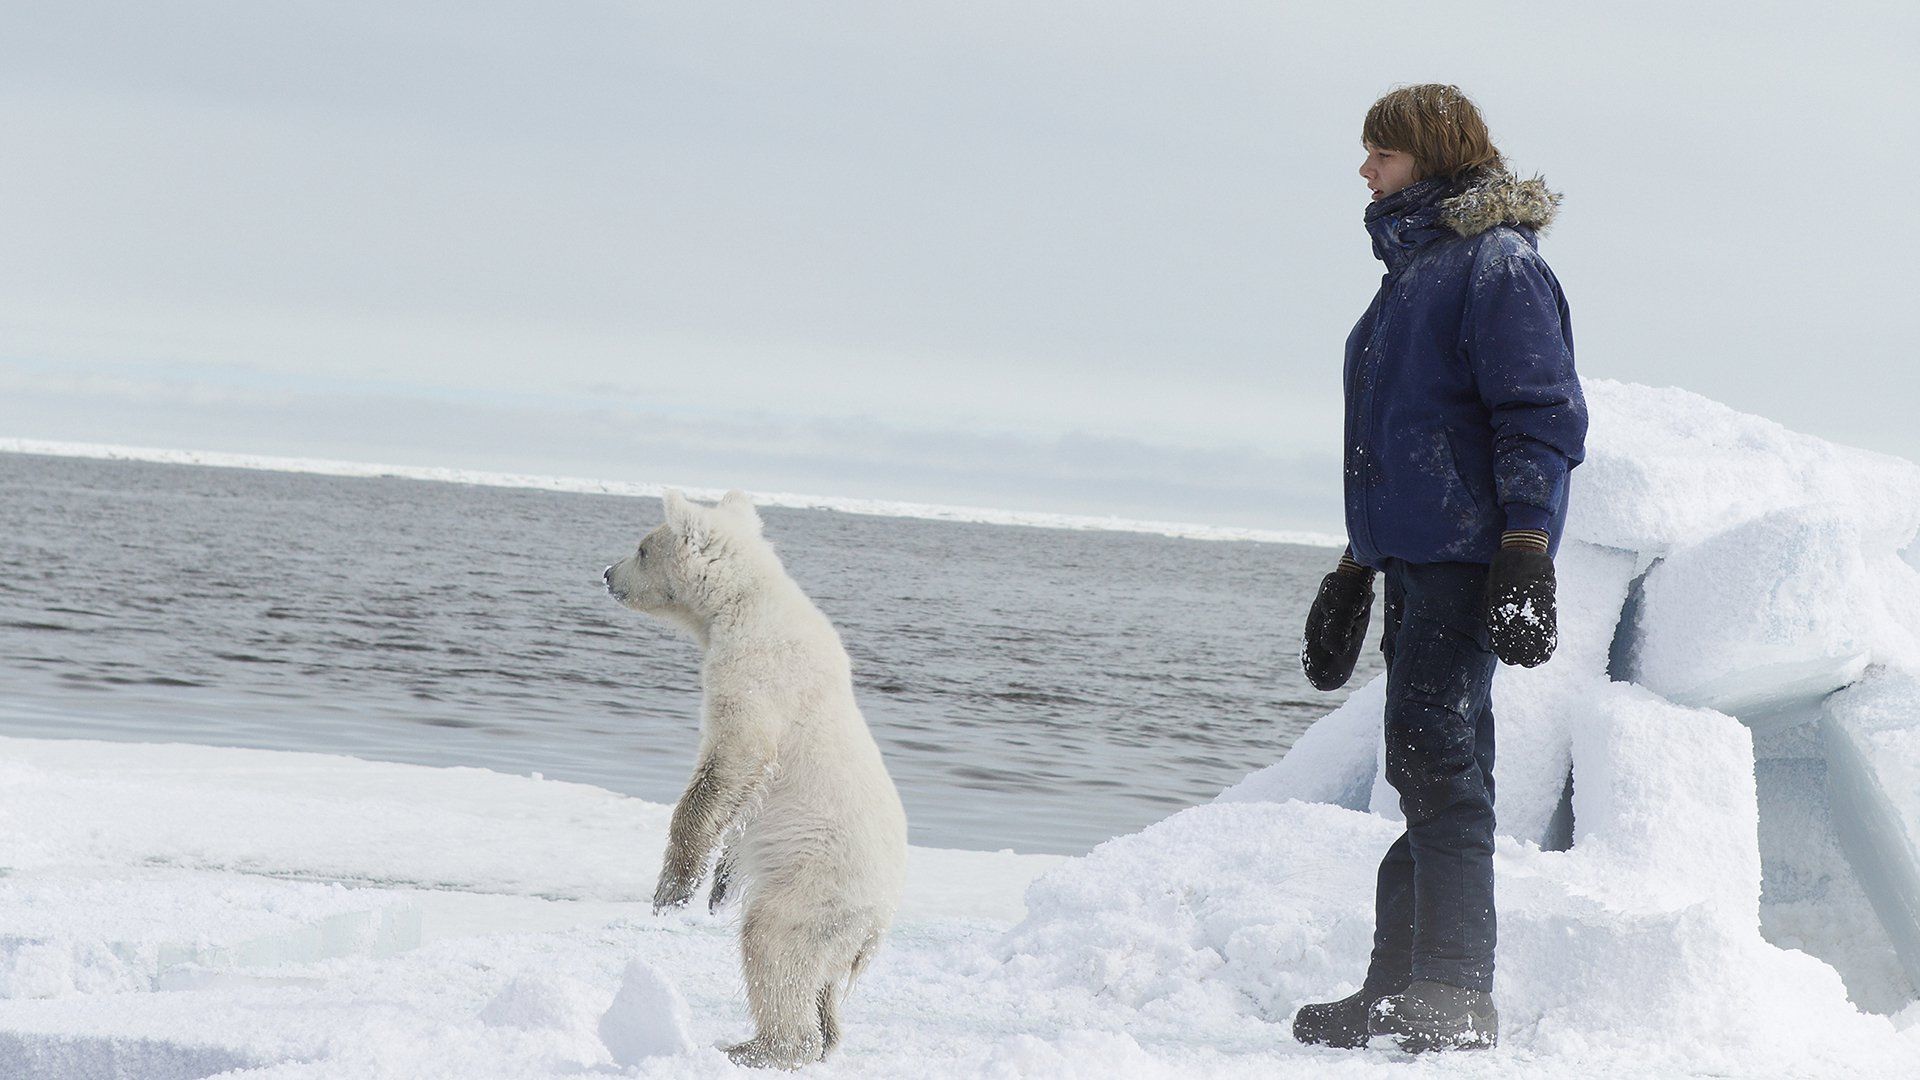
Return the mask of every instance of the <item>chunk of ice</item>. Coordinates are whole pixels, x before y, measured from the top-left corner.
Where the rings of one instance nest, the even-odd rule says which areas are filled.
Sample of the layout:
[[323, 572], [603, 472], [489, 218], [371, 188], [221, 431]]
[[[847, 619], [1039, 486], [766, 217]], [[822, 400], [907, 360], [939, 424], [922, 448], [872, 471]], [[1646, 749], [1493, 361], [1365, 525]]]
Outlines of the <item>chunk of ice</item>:
[[1567, 536], [1636, 552], [1652, 558], [1779, 510], [1824, 501], [1858, 524], [1865, 534], [1885, 538], [1890, 549], [1910, 544], [1920, 532], [1920, 465], [1889, 455], [1832, 443], [1675, 387], [1657, 388], [1602, 379], [1582, 380], [1591, 415], [1585, 462], [1572, 474]]
[[[1756, 763], [1762, 867], [1761, 922], [1764, 937], [1778, 947], [1802, 950], [1832, 965], [1845, 983], [1849, 999], [1864, 1010], [1885, 1014], [1896, 1013], [1915, 1000], [1916, 991], [1855, 873], [1839, 847], [1832, 818], [1825, 756], [1771, 757]], [[1804, 725], [1818, 748], [1819, 724]]]
[[49, 1034], [0, 1030], [0, 1076], [19, 1078], [80, 1078], [137, 1077], [141, 1080], [196, 1080], [260, 1066], [263, 1062], [226, 1047], [150, 1037]]
[[1880, 584], [1869, 570], [1858, 525], [1826, 507], [1802, 507], [1771, 513], [1673, 553], [1650, 571], [1644, 584], [1635, 636], [1635, 680], [1678, 702], [1745, 716], [1777, 715], [1857, 680], [1870, 661]]
[[613, 1002], [599, 1021], [599, 1035], [616, 1063], [629, 1068], [650, 1057], [673, 1056], [692, 1052], [696, 1047], [691, 1034], [691, 1013], [686, 1001], [664, 974], [644, 960], [630, 959]]
[[1920, 677], [1906, 671], [1878, 670], [1868, 679], [1827, 699], [1822, 723], [1828, 752], [1829, 781], [1839, 841], [1913, 982], [1920, 986]]
[[392, 893], [305, 882], [283, 882], [194, 872], [131, 869], [119, 871], [30, 871], [9, 876], [0, 896], [0, 998], [50, 998], [74, 995], [175, 990], [201, 984], [217, 973], [353, 956], [386, 957], [418, 945], [421, 915], [413, 902]]
[[1732, 718], [1706, 709], [1681, 707], [1630, 683], [1610, 683], [1593, 696], [1573, 729], [1575, 850], [1588, 862], [1612, 867], [1581, 886], [1585, 893], [1609, 896], [1622, 906], [1679, 908], [1700, 905], [1739, 926], [1757, 927], [1761, 872], [1758, 842], [1758, 814], [1751, 732]]

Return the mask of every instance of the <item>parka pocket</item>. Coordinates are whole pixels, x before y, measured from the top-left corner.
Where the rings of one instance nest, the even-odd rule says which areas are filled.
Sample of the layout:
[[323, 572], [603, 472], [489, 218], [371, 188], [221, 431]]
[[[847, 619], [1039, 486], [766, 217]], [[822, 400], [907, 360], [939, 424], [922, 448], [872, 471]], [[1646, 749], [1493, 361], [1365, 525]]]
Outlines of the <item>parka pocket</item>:
[[1485, 513], [1487, 508], [1476, 491], [1476, 486], [1471, 477], [1463, 467], [1463, 458], [1459, 448], [1455, 434], [1451, 428], [1443, 428], [1443, 434], [1456, 483], [1463, 491], [1477, 513]]

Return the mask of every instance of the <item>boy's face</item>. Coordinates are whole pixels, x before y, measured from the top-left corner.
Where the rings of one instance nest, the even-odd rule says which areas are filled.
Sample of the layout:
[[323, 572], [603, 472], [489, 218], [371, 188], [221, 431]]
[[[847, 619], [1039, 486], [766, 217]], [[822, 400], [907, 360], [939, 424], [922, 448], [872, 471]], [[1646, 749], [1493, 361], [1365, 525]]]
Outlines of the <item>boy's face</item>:
[[1376, 201], [1399, 191], [1417, 180], [1415, 159], [1406, 152], [1376, 147], [1368, 143], [1362, 143], [1367, 155], [1358, 172], [1365, 179], [1372, 193], [1371, 198]]

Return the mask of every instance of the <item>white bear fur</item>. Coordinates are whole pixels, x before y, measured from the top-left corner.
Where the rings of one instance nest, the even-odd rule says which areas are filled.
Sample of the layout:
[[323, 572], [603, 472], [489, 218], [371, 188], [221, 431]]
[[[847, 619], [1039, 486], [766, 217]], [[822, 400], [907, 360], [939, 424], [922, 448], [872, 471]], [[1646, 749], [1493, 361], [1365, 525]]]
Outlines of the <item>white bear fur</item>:
[[824, 1057], [837, 1042], [839, 996], [877, 948], [896, 910], [904, 881], [907, 824], [901, 802], [853, 696], [849, 660], [833, 626], [789, 576], [761, 532], [761, 521], [746, 495], [732, 491], [715, 507], [700, 506], [669, 490], [664, 499], [666, 522], [646, 536], [635, 553], [604, 571], [607, 588], [623, 604], [682, 627], [703, 647], [700, 746], [693, 777], [674, 812], [666, 855], [654, 900], [656, 912], [688, 902], [714, 862], [713, 907], [738, 890], [746, 902], [741, 934], [745, 983], [757, 1033], [728, 1052], [738, 1063], [792, 1068]]

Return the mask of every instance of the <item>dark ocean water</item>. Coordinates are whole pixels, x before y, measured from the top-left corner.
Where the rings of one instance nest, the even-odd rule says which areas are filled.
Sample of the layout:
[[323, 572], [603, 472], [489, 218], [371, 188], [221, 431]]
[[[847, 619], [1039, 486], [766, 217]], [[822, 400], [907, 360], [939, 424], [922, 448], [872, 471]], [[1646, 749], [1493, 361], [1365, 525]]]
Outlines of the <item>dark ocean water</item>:
[[[0, 454], [0, 734], [195, 743], [315, 751], [435, 765], [466, 765], [580, 781], [666, 803], [676, 798], [693, 761], [699, 696], [695, 645], [605, 597], [598, 575], [661, 518], [657, 500], [423, 482]], [[1306, 604], [1336, 555], [1325, 548], [918, 520], [770, 508], [761, 514], [791, 573], [838, 626], [853, 660], [858, 696], [906, 802], [916, 844], [1070, 853], [1159, 819], [1277, 759], [1305, 727], [1343, 699], [1311, 690], [1293, 658]], [[1381, 661], [1371, 649], [1352, 683], [1360, 686]]]

